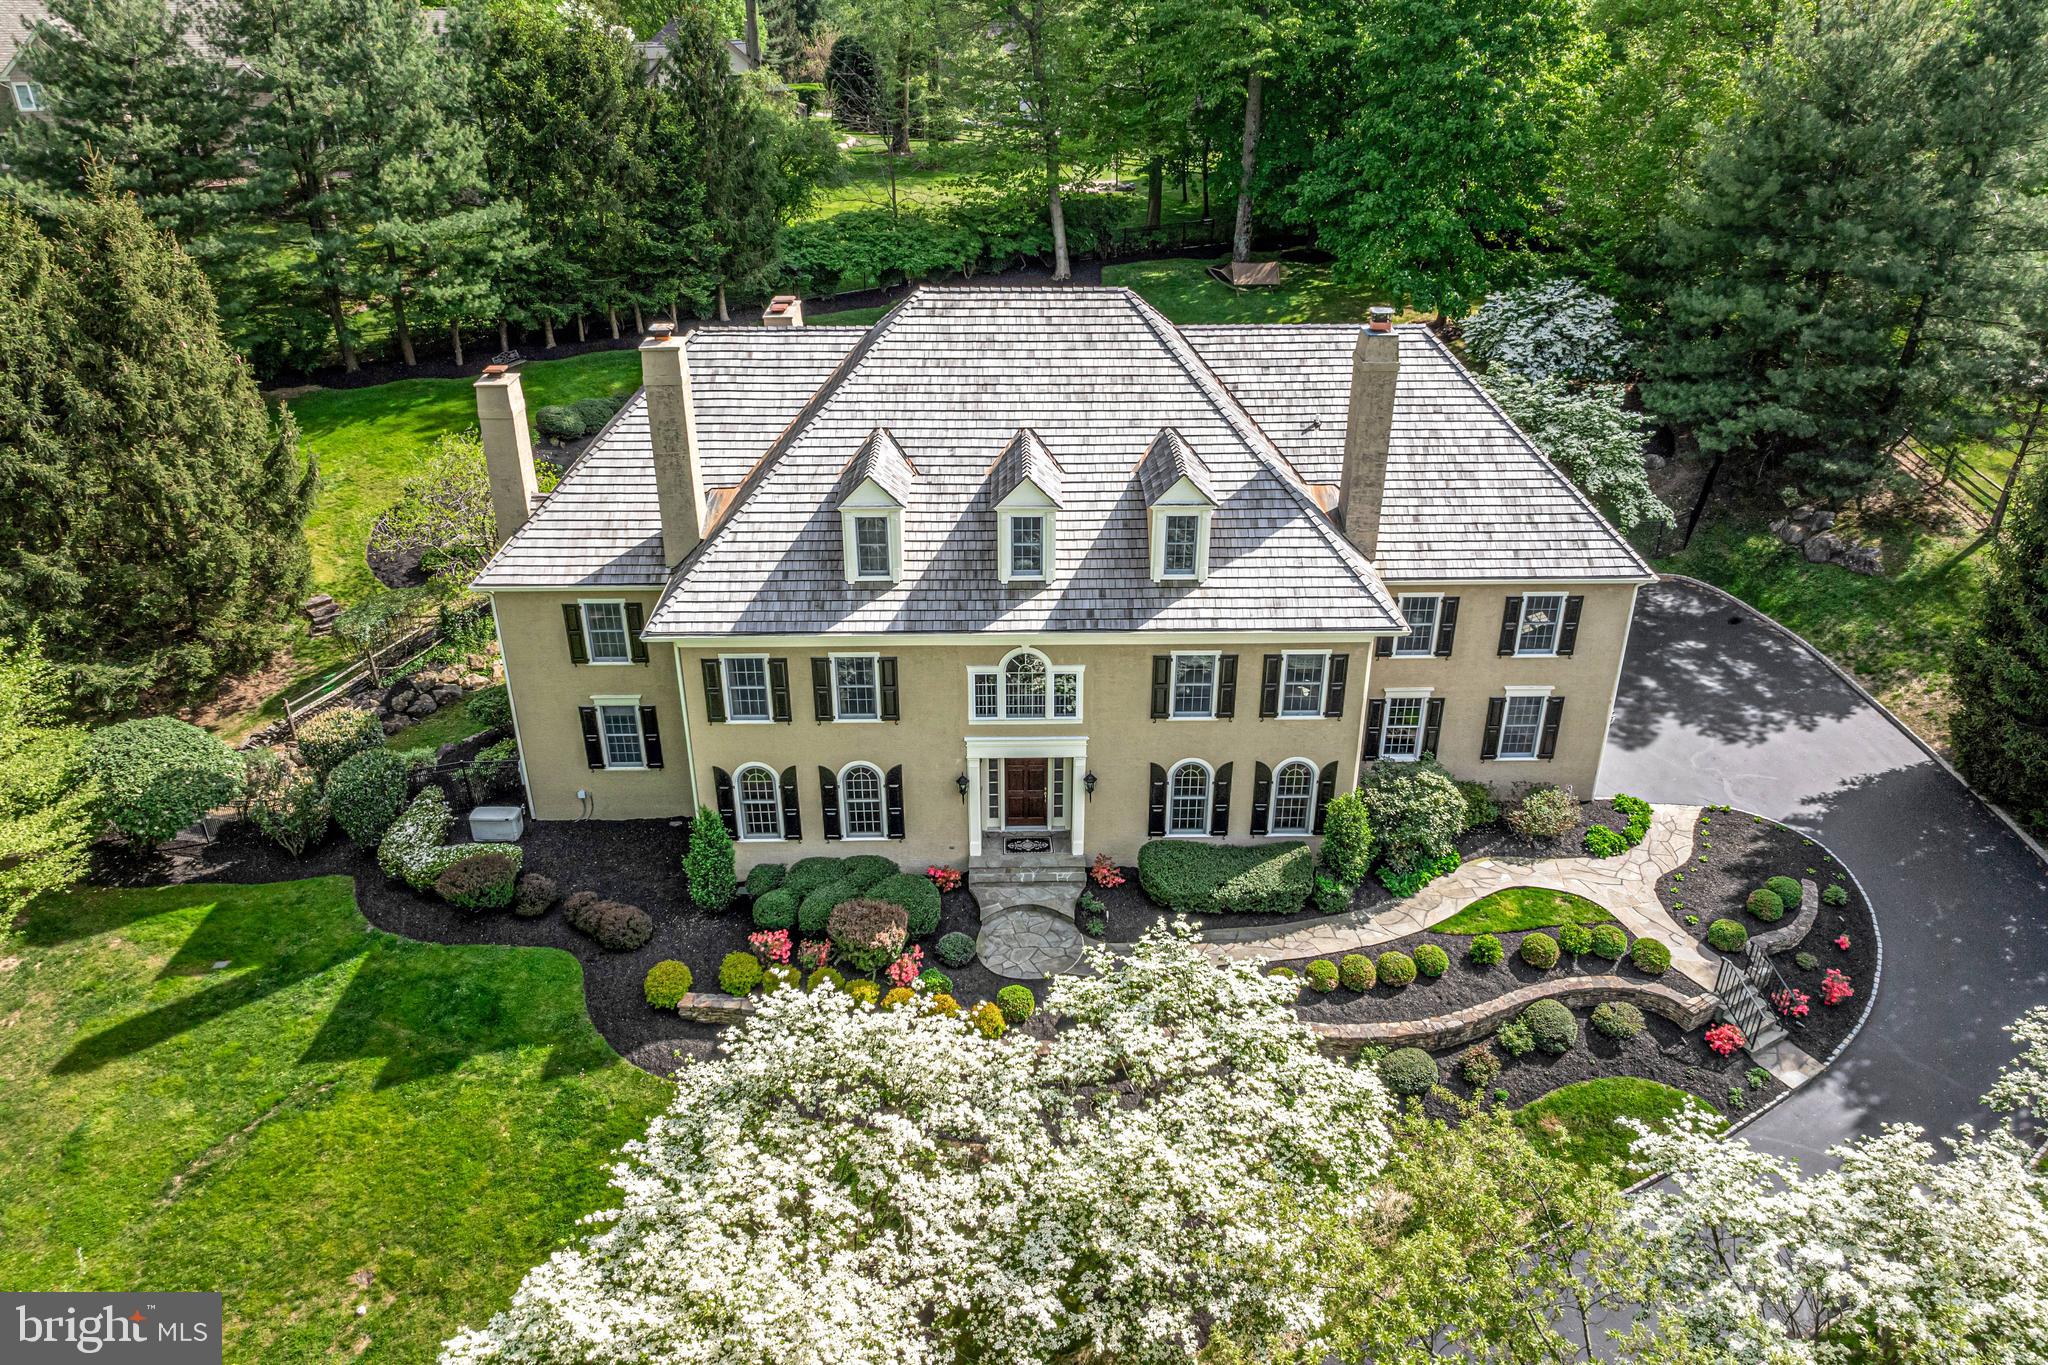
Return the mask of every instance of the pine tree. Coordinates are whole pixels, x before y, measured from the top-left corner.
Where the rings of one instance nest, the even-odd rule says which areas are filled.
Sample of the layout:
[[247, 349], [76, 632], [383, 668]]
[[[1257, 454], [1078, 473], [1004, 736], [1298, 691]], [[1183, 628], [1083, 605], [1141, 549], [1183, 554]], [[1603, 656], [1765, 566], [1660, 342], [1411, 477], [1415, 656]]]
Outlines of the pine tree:
[[1977, 791], [2009, 808], [2022, 823], [2048, 834], [2048, 463], [2040, 463], [2024, 479], [1994, 552], [1981, 621], [1960, 636], [1954, 653], [1955, 710], [1950, 722], [1950, 737], [1958, 766]]
[[258, 664], [276, 645], [309, 580], [309, 556], [301, 529], [315, 484], [288, 413], [273, 419], [244, 365], [220, 337], [211, 288], [176, 242], [149, 226], [132, 198], [116, 194], [103, 172], [47, 238], [13, 210], [0, 205], [0, 312], [11, 340], [0, 352], [0, 522], [10, 532], [0, 550], [0, 635], [20, 639], [35, 627], [80, 710], [101, 716], [198, 696], [229, 672]]
[[94, 830], [93, 811], [97, 791], [85, 778], [85, 728], [61, 723], [62, 688], [56, 670], [43, 658], [38, 637], [33, 633], [19, 645], [0, 638], [0, 926], [6, 925], [38, 895], [68, 887], [84, 874]]

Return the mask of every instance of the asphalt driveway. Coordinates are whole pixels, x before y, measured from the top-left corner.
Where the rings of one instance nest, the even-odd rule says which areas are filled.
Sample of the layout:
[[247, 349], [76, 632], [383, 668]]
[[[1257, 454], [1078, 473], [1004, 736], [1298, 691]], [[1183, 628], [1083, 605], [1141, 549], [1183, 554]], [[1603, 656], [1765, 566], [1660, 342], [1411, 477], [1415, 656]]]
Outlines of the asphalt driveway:
[[1650, 799], [1736, 806], [1812, 832], [1854, 870], [1874, 908], [1884, 937], [1882, 983], [1871, 1015], [1834, 1067], [1744, 1130], [1757, 1146], [1811, 1163], [1841, 1139], [1907, 1120], [1936, 1133], [1989, 1114], [1977, 1104], [2011, 1049], [2002, 1028], [2027, 1009], [2048, 1002], [2048, 872], [2021, 841], [1883, 713], [1846, 684], [1815, 654], [1730, 597], [1690, 583], [1668, 582], [1645, 588], [1640, 595], [1596, 796], [1625, 791]]

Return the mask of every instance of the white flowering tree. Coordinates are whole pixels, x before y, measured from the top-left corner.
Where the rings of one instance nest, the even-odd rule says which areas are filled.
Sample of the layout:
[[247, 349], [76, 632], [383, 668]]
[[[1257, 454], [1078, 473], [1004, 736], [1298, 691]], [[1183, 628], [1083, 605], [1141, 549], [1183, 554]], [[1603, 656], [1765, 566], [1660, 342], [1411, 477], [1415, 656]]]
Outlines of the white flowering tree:
[[1559, 278], [1524, 288], [1495, 292], [1459, 327], [1468, 355], [1491, 369], [1505, 368], [1523, 376], [1582, 381], [1614, 380], [1628, 362], [1629, 345], [1616, 317], [1616, 302], [1575, 279]]
[[1623, 386], [1604, 383], [1572, 383], [1550, 376], [1525, 376], [1507, 368], [1496, 368], [1481, 377], [1487, 391], [1537, 448], [1626, 529], [1649, 522], [1673, 525], [1673, 512], [1650, 488], [1645, 461], [1646, 421], [1622, 408]]
[[1986, 1105], [2003, 1112], [2029, 1110], [2039, 1118], [2048, 1119], [2048, 1007], [2033, 1009], [2006, 1029], [2019, 1047], [2019, 1053], [2003, 1070], [1999, 1079], [1985, 1098]]
[[1324, 1298], [1308, 1211], [1362, 1197], [1387, 1157], [1386, 1096], [1371, 1071], [1326, 1058], [1288, 1006], [1295, 990], [1246, 964], [1212, 964], [1184, 931], [1159, 929], [1123, 958], [1092, 951], [1089, 977], [1055, 982], [1043, 1013], [1060, 1025], [1049, 1041], [1017, 1034], [991, 1042], [954, 1017], [862, 1006], [838, 991], [772, 993], [728, 1038], [722, 1058], [683, 1069], [675, 1101], [613, 1173], [622, 1206], [594, 1219], [594, 1234], [530, 1272], [508, 1311], [446, 1344], [444, 1362], [1040, 1362], [1069, 1359], [1186, 1360], [1210, 1324], [1254, 1334], [1319, 1331]]

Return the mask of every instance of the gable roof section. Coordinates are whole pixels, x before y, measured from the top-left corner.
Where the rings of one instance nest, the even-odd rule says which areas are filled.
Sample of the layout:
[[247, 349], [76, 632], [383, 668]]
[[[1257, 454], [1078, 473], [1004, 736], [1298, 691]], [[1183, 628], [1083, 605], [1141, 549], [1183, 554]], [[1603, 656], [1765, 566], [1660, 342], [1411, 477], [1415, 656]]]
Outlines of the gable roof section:
[[1217, 501], [1208, 470], [1177, 432], [1170, 427], [1161, 431], [1151, 444], [1138, 467], [1139, 482], [1147, 505], [1154, 504], [1183, 478], [1213, 503]]
[[912, 498], [916, 471], [886, 428], [878, 425], [869, 435], [848, 465], [839, 497], [843, 497], [865, 481], [872, 480], [901, 505], [908, 505]]
[[[1170, 324], [1127, 290], [962, 287], [918, 290], [876, 325], [742, 488], [726, 518], [683, 566], [647, 625], [649, 638], [739, 635], [1083, 631], [1388, 631], [1399, 614], [1369, 564], [1341, 538], [1279, 453]], [[903, 578], [890, 585], [846, 584], [830, 494], [850, 456], [883, 423], [919, 472], [918, 501], [903, 514]], [[994, 457], [1026, 426], [1057, 456], [1062, 482], [1061, 572], [1050, 584], [1002, 584], [996, 577], [995, 513], [982, 496]], [[1212, 529], [1211, 573], [1201, 584], [1161, 585], [1150, 581], [1143, 496], [1135, 469], [1153, 437], [1171, 426], [1210, 472], [1219, 506]]]
[[[1563, 474], [1544, 459], [1426, 326], [1399, 326], [1400, 363], [1376, 568], [1385, 579], [1404, 582], [1447, 580], [1643, 579], [1652, 576], [1648, 565]], [[1353, 325], [1244, 325], [1186, 327], [1183, 334], [1311, 485], [1340, 484], [1353, 351], [1360, 328]]]
[[991, 470], [987, 485], [987, 497], [991, 506], [997, 505], [1028, 480], [1058, 508], [1064, 508], [1064, 472], [1048, 451], [1036, 432], [1027, 427], [1019, 430], [1004, 449]]

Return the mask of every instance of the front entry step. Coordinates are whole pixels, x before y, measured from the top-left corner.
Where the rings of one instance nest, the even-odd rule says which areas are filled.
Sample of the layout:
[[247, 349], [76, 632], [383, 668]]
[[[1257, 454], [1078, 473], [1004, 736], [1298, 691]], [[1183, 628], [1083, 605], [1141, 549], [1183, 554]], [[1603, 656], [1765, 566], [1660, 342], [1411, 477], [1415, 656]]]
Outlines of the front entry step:
[[1057, 866], [1004, 864], [988, 866], [972, 865], [970, 869], [971, 886], [982, 887], [1041, 885], [1078, 887], [1086, 883], [1087, 871], [1078, 865]]
[[1043, 905], [1023, 905], [993, 910], [984, 902], [982, 927], [977, 939], [977, 953], [982, 965], [994, 974], [1014, 980], [1035, 981], [1070, 972], [1081, 963], [1087, 943], [1069, 917]]

